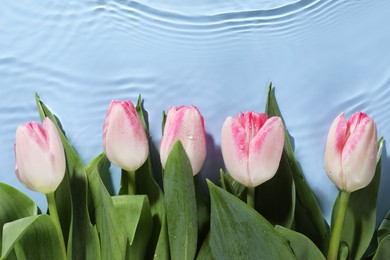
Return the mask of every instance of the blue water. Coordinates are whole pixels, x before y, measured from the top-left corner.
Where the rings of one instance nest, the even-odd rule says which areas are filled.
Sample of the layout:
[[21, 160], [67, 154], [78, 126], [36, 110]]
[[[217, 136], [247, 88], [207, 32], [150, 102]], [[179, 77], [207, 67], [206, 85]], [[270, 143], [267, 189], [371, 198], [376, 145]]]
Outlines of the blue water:
[[[232, 1], [210, 0], [186, 1], [181, 0], [147, 1], [62, 1], [2, 0], [0, 7], [0, 181], [10, 184], [31, 196], [42, 208], [47, 208], [43, 195], [25, 189], [17, 180], [14, 173], [14, 157], [13, 146], [16, 128], [19, 124], [39, 119], [33, 93], [38, 92], [43, 100], [60, 118], [70, 140], [86, 163], [102, 151], [102, 127], [107, 107], [111, 99], [129, 99], [135, 102], [138, 95], [142, 94], [149, 114], [153, 139], [157, 144], [161, 137], [161, 112], [174, 105], [197, 105], [203, 113], [211, 147], [205, 171], [220, 168], [220, 129], [226, 117], [247, 110], [264, 111], [268, 82], [274, 82], [277, 97], [288, 128], [295, 142], [296, 155], [327, 219], [329, 218], [337, 190], [325, 174], [323, 164], [326, 135], [332, 121], [343, 110], [348, 116], [359, 109], [375, 117], [380, 135], [390, 138], [390, 35], [388, 28], [390, 21], [390, 1], [269, 1], [262, 0]], [[385, 148], [381, 187], [379, 198], [379, 219], [383, 217], [389, 208], [390, 159]]]

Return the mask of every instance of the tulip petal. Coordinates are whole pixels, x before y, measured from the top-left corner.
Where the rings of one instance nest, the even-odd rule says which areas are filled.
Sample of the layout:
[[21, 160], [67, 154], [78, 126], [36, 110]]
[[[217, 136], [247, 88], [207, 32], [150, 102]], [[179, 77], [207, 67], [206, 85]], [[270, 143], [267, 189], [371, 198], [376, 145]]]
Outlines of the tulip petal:
[[25, 174], [20, 174], [20, 172], [18, 166], [18, 157], [20, 156], [16, 156], [16, 144], [14, 144], [15, 158], [15, 173], [18, 180], [27, 187], [33, 186], [32, 185], [29, 181], [25, 176]]
[[238, 121], [240, 122], [245, 129], [247, 143], [249, 144], [254, 137], [263, 126], [268, 119], [268, 115], [264, 113], [251, 112], [247, 112], [242, 116], [241, 112], [239, 115]]
[[124, 102], [114, 101], [110, 105], [107, 114], [103, 132], [103, 141], [106, 154], [110, 161], [114, 164], [128, 171], [134, 171], [140, 167], [147, 159], [149, 152], [148, 141], [141, 122], [132, 103], [128, 101]]
[[[42, 157], [42, 153], [44, 153], [44, 149], [41, 149], [42, 145], [41, 140], [35, 135], [32, 127], [26, 124], [18, 127], [16, 133], [16, 140], [15, 147], [16, 161], [18, 164], [16, 168], [19, 179], [25, 186], [35, 191], [39, 191], [34, 183], [39, 183], [46, 182], [47, 180], [45, 173], [40, 170], [42, 169], [48, 170], [44, 168], [48, 167]], [[37, 162], [39, 162], [39, 166]]]
[[[59, 185], [64, 177], [66, 168], [66, 164], [65, 155], [61, 139], [58, 133], [58, 131], [55, 125], [49, 118], [45, 118], [42, 125], [45, 132], [46, 141], [50, 152], [48, 155], [48, 159], [52, 167], [53, 172], [52, 177], [52, 185], [58, 184]], [[55, 169], [55, 174], [53, 173]]]
[[203, 118], [197, 108], [193, 106], [190, 106], [191, 109], [187, 109], [186, 114], [185, 112], [184, 122], [193, 122], [190, 124], [184, 124], [182, 131], [185, 133], [179, 139], [182, 143], [185, 150], [190, 160], [194, 175], [198, 173], [201, 169], [205, 160], [206, 154], [206, 139]]
[[[222, 128], [221, 139], [221, 148], [225, 166], [230, 175], [237, 181], [245, 185], [249, 183], [250, 181], [248, 173], [248, 147], [246, 141], [246, 135], [245, 130], [239, 120], [236, 120], [229, 116], [225, 121]], [[237, 117], [239, 118], [239, 114]]]
[[164, 169], [168, 157], [174, 143], [176, 139], [175, 139], [177, 135], [180, 131], [180, 127], [183, 121], [184, 114], [184, 110], [180, 109], [183, 107], [172, 107], [168, 111], [162, 137], [159, 148], [160, 154], [160, 159]]
[[244, 114], [240, 113], [234, 118], [228, 117], [225, 122], [222, 129], [222, 140], [221, 144], [222, 152], [226, 168], [231, 176], [237, 181], [249, 187], [255, 187], [273, 177], [278, 168], [282, 153], [284, 144], [284, 127], [282, 121], [279, 117], [275, 117], [268, 119], [268, 115], [264, 113], [248, 112]]
[[[233, 149], [235, 151], [239, 161], [246, 164], [247, 162], [249, 150], [249, 143], [253, 136], [250, 136], [249, 129], [252, 129], [250, 120], [253, 118], [249, 115], [253, 114], [250, 112], [244, 114], [240, 113], [236, 116], [236, 120], [232, 118], [231, 128], [233, 144], [235, 144], [229, 149]], [[245, 171], [247, 174], [247, 167], [245, 167]]]
[[342, 154], [342, 163], [343, 161], [342, 170], [344, 175], [345, 183], [344, 189], [351, 192], [367, 186], [371, 181], [374, 176], [376, 164], [377, 137], [376, 126], [372, 119], [366, 115], [359, 112], [354, 114], [350, 119], [353, 131], [345, 144]]
[[206, 155], [206, 141], [203, 118], [197, 108], [191, 105], [187, 107], [183, 106], [177, 107], [173, 107], [168, 111], [167, 118], [164, 129], [164, 133], [160, 145], [160, 156], [163, 167], [165, 167], [166, 161], [175, 141], [179, 140], [182, 144], [190, 161], [194, 175], [196, 175], [202, 168]]
[[247, 186], [255, 187], [272, 178], [275, 174], [279, 166], [284, 144], [284, 129], [282, 121], [279, 117], [272, 117], [265, 122], [265, 123], [250, 143], [249, 148], [249, 165], [250, 185]]
[[[54, 192], [62, 180], [65, 172], [65, 159], [61, 141], [49, 144], [48, 140], [54, 139], [59, 139], [59, 135], [53, 123], [48, 119], [44, 125], [46, 127], [42, 128], [38, 123], [34, 122], [19, 126], [16, 131], [15, 154], [16, 160], [15, 171], [18, 178], [26, 187], [32, 190], [45, 193]], [[49, 128], [49, 132], [45, 133], [45, 128]], [[57, 159], [59, 163], [55, 163]]]
[[330, 128], [328, 135], [325, 154], [325, 167], [328, 177], [342, 190], [345, 186], [342, 169], [342, 152], [346, 141], [347, 141], [349, 134], [347, 131], [347, 122], [344, 117], [344, 113], [341, 113], [333, 122]]
[[363, 119], [368, 116], [361, 112], [357, 112], [353, 114], [348, 121], [348, 129], [349, 134], [351, 134], [355, 132], [357, 126], [358, 126], [362, 119]]

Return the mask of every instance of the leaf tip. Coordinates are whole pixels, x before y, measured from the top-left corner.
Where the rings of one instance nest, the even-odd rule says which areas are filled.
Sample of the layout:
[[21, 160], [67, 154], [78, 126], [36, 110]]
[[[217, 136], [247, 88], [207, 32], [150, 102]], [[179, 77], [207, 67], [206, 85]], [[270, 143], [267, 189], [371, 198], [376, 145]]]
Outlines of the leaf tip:
[[206, 182], [210, 192], [210, 195], [212, 195], [215, 191], [217, 188], [217, 186], [210, 180], [206, 178]]
[[271, 92], [273, 87], [272, 81], [270, 81], [268, 89], [270, 93]]
[[142, 99], [142, 97], [140, 93], [137, 100], [137, 102], [136, 106], [139, 107], [141, 107]]

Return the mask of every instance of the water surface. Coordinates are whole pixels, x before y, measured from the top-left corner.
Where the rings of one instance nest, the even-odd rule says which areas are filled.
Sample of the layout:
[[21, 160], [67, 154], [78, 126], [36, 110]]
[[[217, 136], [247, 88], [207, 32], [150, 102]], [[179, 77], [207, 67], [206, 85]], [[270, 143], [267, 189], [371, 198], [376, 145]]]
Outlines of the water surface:
[[[324, 150], [327, 132], [333, 119], [343, 110], [347, 116], [360, 109], [373, 116], [377, 123], [380, 135], [390, 138], [390, 35], [386, 26], [390, 23], [390, 2], [385, 0], [371, 1], [254, 1], [230, 1], [210, 0], [188, 1], [167, 0], [163, 1], [33, 1], [29, 0], [19, 1], [5, 0], [0, 2], [0, 133], [0, 181], [10, 184], [31, 196], [42, 208], [46, 208], [43, 195], [29, 191], [19, 184], [14, 174], [14, 162], [13, 145], [16, 127], [20, 124], [39, 119], [33, 93], [38, 92], [43, 100], [60, 118], [70, 140], [86, 163], [102, 151], [102, 127], [107, 107], [112, 99], [129, 99], [135, 102], [138, 95], [142, 93], [150, 118], [150, 126], [154, 141], [158, 143], [161, 137], [161, 112], [174, 105], [197, 105], [204, 115], [209, 139], [217, 147], [210, 154], [206, 169], [216, 169], [222, 165], [211, 159], [220, 157], [220, 129], [226, 117], [247, 110], [264, 111], [268, 83], [272, 81], [276, 89], [276, 95], [290, 133], [294, 139], [296, 155], [310, 184], [319, 200], [325, 216], [329, 218], [337, 190], [327, 177], [323, 168]], [[386, 152], [383, 164], [383, 171], [379, 203], [381, 219], [390, 206], [389, 193], [385, 190], [390, 184], [390, 162]]]

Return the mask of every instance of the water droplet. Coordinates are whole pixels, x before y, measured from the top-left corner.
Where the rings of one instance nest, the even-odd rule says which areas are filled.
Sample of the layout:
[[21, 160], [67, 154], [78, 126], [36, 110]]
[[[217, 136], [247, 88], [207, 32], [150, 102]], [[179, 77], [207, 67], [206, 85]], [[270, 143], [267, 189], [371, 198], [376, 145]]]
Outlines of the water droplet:
[[244, 149], [244, 145], [240, 144], [242, 145], [239, 145], [239, 149], [242, 150]]
[[267, 235], [267, 233], [264, 229], [263, 232], [266, 237]]
[[193, 137], [195, 136], [191, 135], [186, 136], [189, 138], [187, 139], [193, 140], [195, 138]]

